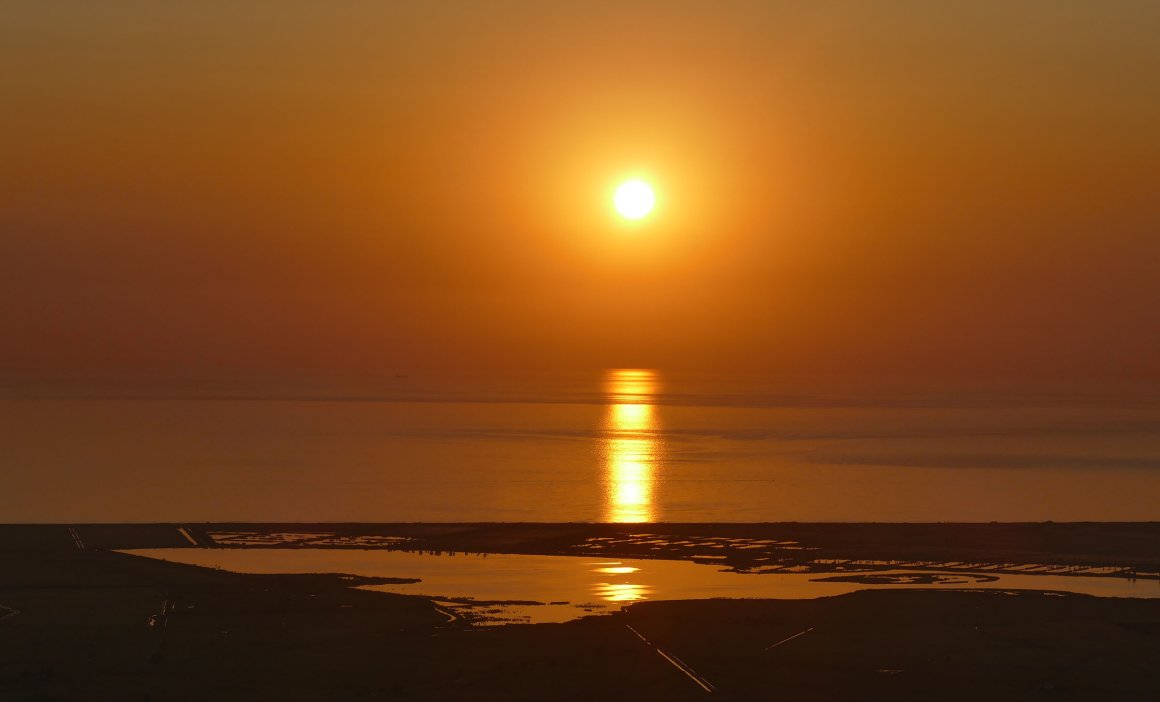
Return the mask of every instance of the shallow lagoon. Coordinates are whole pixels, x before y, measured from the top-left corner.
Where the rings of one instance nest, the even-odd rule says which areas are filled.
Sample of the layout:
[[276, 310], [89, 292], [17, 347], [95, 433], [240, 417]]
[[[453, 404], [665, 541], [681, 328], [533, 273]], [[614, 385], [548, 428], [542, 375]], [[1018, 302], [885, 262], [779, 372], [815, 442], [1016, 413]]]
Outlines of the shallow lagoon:
[[[434, 554], [397, 551], [340, 549], [244, 549], [142, 549], [127, 553], [243, 573], [288, 573], [329, 572], [381, 578], [419, 578], [421, 582], [365, 586], [373, 590], [438, 598], [451, 617], [465, 615], [493, 624], [513, 622], [540, 623], [566, 621], [590, 614], [609, 613], [635, 601], [724, 598], [808, 599], [882, 587], [903, 588], [996, 589], [1006, 591], [1033, 589], [1111, 597], [1160, 598], [1160, 581], [1114, 577], [948, 572], [930, 582], [931, 571], [882, 570], [870, 573], [878, 583], [834, 581], [835, 573], [739, 573], [689, 561], [499, 554]], [[882, 576], [890, 576], [890, 584], [881, 584]]]

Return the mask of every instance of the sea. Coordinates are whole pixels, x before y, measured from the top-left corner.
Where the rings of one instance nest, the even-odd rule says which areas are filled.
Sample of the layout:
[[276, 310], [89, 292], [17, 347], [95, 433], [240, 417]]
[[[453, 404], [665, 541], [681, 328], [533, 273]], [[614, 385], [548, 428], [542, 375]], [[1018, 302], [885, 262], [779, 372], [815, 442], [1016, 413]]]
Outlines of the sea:
[[1146, 396], [1076, 396], [1036, 393], [809, 392], [743, 378], [686, 377], [654, 369], [608, 369], [564, 377], [532, 374], [478, 378], [416, 373], [322, 388], [200, 383], [79, 388], [63, 384], [7, 389], [0, 396], [0, 522], [252, 521], [257, 522], [479, 522], [483, 521], [680, 522], [875, 521], [879, 522], [1098, 521], [1160, 521], [1160, 405]]

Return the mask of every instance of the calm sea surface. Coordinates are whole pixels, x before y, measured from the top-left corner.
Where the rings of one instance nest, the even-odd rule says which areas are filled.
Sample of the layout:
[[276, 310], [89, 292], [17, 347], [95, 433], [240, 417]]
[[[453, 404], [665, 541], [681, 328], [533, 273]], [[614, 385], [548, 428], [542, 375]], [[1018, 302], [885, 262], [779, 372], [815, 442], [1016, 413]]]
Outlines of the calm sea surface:
[[0, 400], [1, 521], [668, 521], [985, 521], [1160, 520], [1160, 408], [1147, 402], [1079, 401], [1056, 398], [946, 398], [778, 395], [749, 383], [676, 382], [650, 370], [624, 370], [565, 381], [526, 379], [480, 385], [401, 378], [388, 387], [321, 393], [258, 395], [223, 390], [115, 395], [24, 394]]

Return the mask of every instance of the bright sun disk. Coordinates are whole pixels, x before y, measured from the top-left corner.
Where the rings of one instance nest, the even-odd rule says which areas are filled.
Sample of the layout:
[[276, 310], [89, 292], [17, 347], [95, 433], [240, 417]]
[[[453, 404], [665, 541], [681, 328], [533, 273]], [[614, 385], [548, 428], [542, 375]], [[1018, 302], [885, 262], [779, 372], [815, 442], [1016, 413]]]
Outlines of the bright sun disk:
[[614, 204], [617, 211], [624, 217], [630, 219], [639, 219], [645, 216], [653, 209], [655, 198], [652, 188], [643, 181], [634, 179], [621, 184], [616, 191], [614, 198]]

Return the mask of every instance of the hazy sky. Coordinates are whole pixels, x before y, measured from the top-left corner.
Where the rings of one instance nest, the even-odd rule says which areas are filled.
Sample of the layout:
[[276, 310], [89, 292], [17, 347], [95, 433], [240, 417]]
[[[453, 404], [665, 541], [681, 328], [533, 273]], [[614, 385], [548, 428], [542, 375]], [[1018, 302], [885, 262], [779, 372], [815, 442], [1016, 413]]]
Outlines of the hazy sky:
[[[1160, 342], [1160, 3], [1143, 1], [783, 2], [180, 2], [34, 2], [0, 2], [0, 375], [153, 373], [208, 377], [218, 373], [388, 373], [446, 369], [650, 367], [773, 373], [1155, 379]], [[658, 210], [640, 226], [620, 224], [609, 205], [612, 188], [629, 175], [647, 178], [658, 189]]]

